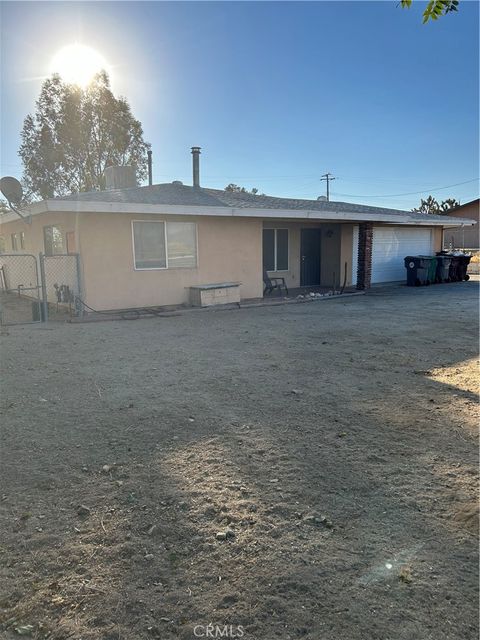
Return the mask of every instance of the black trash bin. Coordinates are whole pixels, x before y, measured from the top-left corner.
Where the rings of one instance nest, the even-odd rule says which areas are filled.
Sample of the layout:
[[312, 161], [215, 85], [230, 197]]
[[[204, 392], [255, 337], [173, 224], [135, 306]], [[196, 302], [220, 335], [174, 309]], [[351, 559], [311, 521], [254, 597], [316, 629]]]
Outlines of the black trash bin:
[[458, 268], [459, 281], [468, 281], [470, 278], [467, 272], [468, 266], [471, 260], [471, 256], [466, 254], [458, 256], [459, 261]]
[[422, 256], [408, 256], [404, 258], [404, 264], [407, 271], [407, 286], [418, 286], [426, 284], [429, 284], [428, 275], [430, 264], [429, 259]]

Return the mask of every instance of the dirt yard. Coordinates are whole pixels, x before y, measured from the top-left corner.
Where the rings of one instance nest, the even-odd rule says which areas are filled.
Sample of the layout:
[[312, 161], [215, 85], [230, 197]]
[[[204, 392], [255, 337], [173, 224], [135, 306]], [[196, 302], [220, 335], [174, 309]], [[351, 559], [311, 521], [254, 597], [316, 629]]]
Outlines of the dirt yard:
[[249, 640], [291, 639], [330, 640], [472, 640], [477, 638], [477, 355], [477, 281], [417, 289], [376, 290], [365, 296], [265, 308], [194, 312], [171, 317], [89, 324], [12, 327], [1, 338], [2, 372], [0, 596], [1, 637], [101, 640], [193, 639], [224, 634]]

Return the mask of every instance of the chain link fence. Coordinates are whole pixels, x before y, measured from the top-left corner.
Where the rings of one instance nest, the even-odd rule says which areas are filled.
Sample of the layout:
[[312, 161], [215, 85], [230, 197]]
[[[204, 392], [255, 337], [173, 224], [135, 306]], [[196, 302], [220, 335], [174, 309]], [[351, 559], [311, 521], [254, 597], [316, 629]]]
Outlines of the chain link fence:
[[29, 254], [0, 254], [0, 324], [8, 325], [15, 324], [24, 324], [34, 322], [42, 321], [41, 287], [39, 277], [38, 265], [36, 256]]
[[81, 292], [79, 258], [79, 254], [60, 254], [49, 256], [40, 254], [40, 269], [43, 288], [43, 298], [48, 304], [48, 314], [50, 319], [67, 315], [73, 316], [77, 314], [76, 302], [76, 298], [81, 297]]

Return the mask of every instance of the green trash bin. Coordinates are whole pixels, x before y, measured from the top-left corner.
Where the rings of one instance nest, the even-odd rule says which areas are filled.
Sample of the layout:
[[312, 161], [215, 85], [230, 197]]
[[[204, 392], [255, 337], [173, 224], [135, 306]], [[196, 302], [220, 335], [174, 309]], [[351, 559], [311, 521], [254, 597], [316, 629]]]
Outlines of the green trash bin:
[[427, 272], [426, 275], [426, 280], [425, 284], [433, 284], [437, 282], [437, 258], [434, 256], [419, 256], [423, 261], [424, 266]]

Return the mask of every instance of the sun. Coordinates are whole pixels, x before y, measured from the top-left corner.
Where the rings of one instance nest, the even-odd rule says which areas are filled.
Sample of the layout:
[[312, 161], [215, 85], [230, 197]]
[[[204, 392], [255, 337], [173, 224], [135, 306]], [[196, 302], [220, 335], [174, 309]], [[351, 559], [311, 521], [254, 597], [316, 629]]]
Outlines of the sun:
[[109, 66], [104, 58], [99, 52], [92, 48], [81, 44], [76, 43], [64, 47], [56, 53], [51, 62], [50, 69], [50, 73], [54, 73], [59, 74], [63, 81], [71, 84], [75, 84], [83, 88], [87, 86], [91, 81], [96, 73], [104, 69], [109, 71]]

